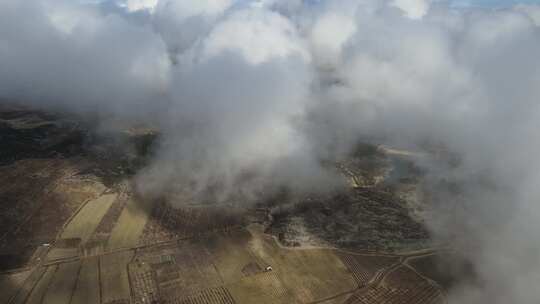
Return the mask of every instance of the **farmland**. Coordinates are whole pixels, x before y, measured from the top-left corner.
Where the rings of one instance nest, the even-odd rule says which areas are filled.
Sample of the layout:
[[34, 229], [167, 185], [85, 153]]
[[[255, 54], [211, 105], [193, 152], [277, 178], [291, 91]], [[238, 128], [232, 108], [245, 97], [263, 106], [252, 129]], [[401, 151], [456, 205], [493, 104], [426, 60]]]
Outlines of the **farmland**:
[[16, 294], [18, 290], [20, 290], [22, 286], [25, 281], [29, 276], [31, 271], [25, 271], [13, 274], [8, 274], [0, 275], [0, 294], [4, 296], [0, 300], [0, 304], [7, 304], [10, 299]]
[[365, 286], [374, 275], [383, 268], [391, 266], [399, 260], [399, 258], [394, 256], [361, 255], [348, 253], [339, 253], [338, 255], [350, 271], [352, 274], [359, 287]]
[[47, 291], [42, 301], [43, 304], [70, 304], [71, 298], [79, 273], [80, 265], [80, 261], [76, 261], [74, 262], [65, 263], [59, 265], [57, 270], [54, 275], [54, 276], [47, 289]]
[[[137, 133], [122, 133], [121, 147], [113, 140], [96, 143], [93, 136], [77, 141], [78, 136], [86, 136], [80, 125], [72, 126], [69, 131], [55, 129], [69, 122], [47, 123], [50, 117], [33, 114], [30, 124], [19, 130], [25, 119], [9, 125], [13, 132], [26, 135], [18, 147], [0, 154], [0, 304], [117, 304], [121, 303], [230, 304], [320, 303], [331, 304], [357, 303], [436, 304], [444, 301], [445, 278], [433, 269], [439, 252], [428, 247], [426, 230], [408, 214], [407, 204], [386, 188], [384, 177], [388, 161], [377, 153], [375, 163], [368, 160], [347, 160], [336, 164], [336, 169], [355, 182], [353, 187], [337, 194], [296, 196], [279, 195], [249, 204], [242, 202], [212, 203], [169, 201], [165, 197], [147, 198], [139, 194], [133, 173], [144, 161], [144, 156], [133, 154], [139, 141]], [[55, 144], [34, 152], [36, 147], [47, 143], [46, 136], [53, 136]], [[369, 146], [362, 155], [379, 152]], [[11, 114], [25, 116], [23, 111]]]
[[116, 198], [116, 194], [106, 194], [108, 195], [103, 195], [96, 199], [88, 202], [83, 207], [71, 221], [61, 234], [61, 238], [64, 239], [76, 238], [81, 240], [81, 244], [89, 240], [92, 235], [99, 224], [101, 220]]
[[72, 304], [84, 304], [99, 303], [100, 299], [101, 288], [99, 282], [100, 275], [99, 272], [99, 260], [98, 256], [93, 258], [85, 259], [81, 261], [81, 267], [76, 282], [76, 286], [74, 287], [73, 294], [71, 301]]
[[[411, 265], [417, 265], [420, 258], [396, 253], [389, 254], [319, 247], [286, 247], [270, 234], [266, 234], [264, 223], [256, 223], [245, 226], [228, 213], [209, 207], [178, 210], [142, 204], [123, 188], [116, 192], [109, 192], [91, 197], [74, 211], [51, 247], [41, 246], [34, 255], [37, 266], [1, 276], [0, 289], [10, 297], [5, 304], [49, 304], [132, 303], [139, 304], [161, 301], [186, 304], [197, 303], [211, 304], [290, 303], [420, 303], [430, 304], [441, 303], [443, 295], [438, 285], [418, 274]], [[150, 227], [166, 226], [165, 234], [156, 233]], [[156, 236], [152, 241], [150, 235]]]
[[275, 238], [265, 234], [257, 224], [248, 229], [238, 228], [225, 232], [210, 233], [196, 237], [141, 247], [127, 248], [96, 256], [57, 261], [46, 267], [41, 267], [31, 274], [24, 272], [3, 277], [2, 288], [17, 284], [19, 291], [9, 303], [25, 304], [42, 303], [76, 304], [91, 303], [147, 303], [160, 300], [170, 303], [240, 304], [245, 303], [413, 303], [430, 304], [441, 303], [443, 295], [438, 287], [427, 281], [405, 262], [410, 259], [414, 259], [416, 255], [383, 255], [360, 253], [324, 248], [287, 248], [280, 245]]
[[102, 301], [105, 303], [115, 301], [124, 301], [128, 302], [131, 296], [129, 279], [128, 276], [127, 267], [133, 256], [132, 252], [128, 251], [114, 254], [108, 254], [100, 257], [100, 287], [102, 294]]
[[115, 226], [112, 231], [107, 244], [108, 249], [112, 250], [120, 248], [129, 248], [137, 245], [140, 237], [146, 224], [151, 209], [147, 202], [142, 202], [134, 199], [130, 199], [122, 211]]

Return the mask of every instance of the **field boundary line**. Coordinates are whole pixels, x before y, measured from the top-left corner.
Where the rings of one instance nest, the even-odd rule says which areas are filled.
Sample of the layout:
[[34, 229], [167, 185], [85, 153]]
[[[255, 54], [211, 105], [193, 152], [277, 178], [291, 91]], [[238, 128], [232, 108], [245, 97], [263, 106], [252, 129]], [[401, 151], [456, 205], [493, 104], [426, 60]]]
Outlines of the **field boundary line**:
[[[44, 291], [40, 299], [39, 303], [43, 303], [44, 300], [47, 295], [48, 292], [50, 287], [53, 282], [56, 275], [59, 269], [59, 267], [60, 266], [56, 265], [53, 273], [52, 274], [50, 279], [48, 283], [47, 281], [47, 286], [46, 286]], [[39, 281], [35, 284], [37, 285], [39, 282]], [[43, 279], [42, 277], [40, 280]]]
[[[21, 285], [21, 286], [15, 294], [9, 299], [7, 303], [10, 304], [16, 299], [19, 294], [20, 293], [21, 293], [24, 286], [34, 273], [35, 272], [39, 270], [39, 265], [38, 268], [37, 266], [24, 281]], [[41, 275], [39, 277], [35, 284], [33, 284], [29, 291], [27, 295], [24, 299], [23, 303], [26, 303], [27, 300], [30, 295], [33, 291], [38, 282], [40, 281], [45, 274], [46, 270], [46, 266], [45, 269]]]
[[109, 189], [104, 189], [96, 198], [92, 199], [88, 199], [83, 202], [67, 220], [62, 226], [60, 230], [57, 234], [55, 238], [55, 243], [56, 243], [66, 228], [81, 211], [89, 202], [97, 199], [104, 195], [107, 190]]
[[83, 265], [83, 261], [80, 261], [80, 263], [79, 268], [77, 272], [76, 281], [72, 290], [69, 302], [70, 303], [72, 302], [74, 294], [77, 289], [80, 280], [80, 276], [82, 269]]
[[437, 283], [437, 282], [430, 278], [425, 276], [415, 269], [415, 268], [408, 264], [408, 258], [403, 265], [408, 268], [431, 285], [437, 289], [440, 292], [443, 297], [444, 301], [444, 303], [448, 303], [448, 295], [444, 288]]

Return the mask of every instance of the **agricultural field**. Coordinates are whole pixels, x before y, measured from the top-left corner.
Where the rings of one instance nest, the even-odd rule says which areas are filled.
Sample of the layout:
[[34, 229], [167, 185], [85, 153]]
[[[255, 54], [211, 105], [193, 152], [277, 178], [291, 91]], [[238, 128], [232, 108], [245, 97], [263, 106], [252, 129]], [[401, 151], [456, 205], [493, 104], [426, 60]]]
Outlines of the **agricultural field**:
[[459, 281], [474, 279], [475, 275], [471, 265], [450, 252], [441, 252], [441, 253], [408, 260], [408, 265], [417, 270], [417, 272], [426, 278], [435, 282], [442, 288], [445, 290], [449, 290]]
[[[352, 291], [357, 287], [355, 280], [347, 268], [339, 258], [334, 250], [313, 248], [311, 249], [289, 249], [281, 247], [274, 238], [261, 233], [259, 228], [251, 229], [253, 236], [250, 242], [249, 247], [251, 252], [266, 265], [270, 266], [283, 286], [287, 288], [287, 292], [293, 296], [288, 298], [298, 302], [309, 302], [329, 298], [339, 294]], [[341, 283], [335, 285], [336, 281]]]
[[72, 297], [70, 304], [86, 304], [99, 303], [100, 299], [100, 285], [99, 280], [100, 276], [99, 269], [99, 257], [91, 257], [93, 258], [88, 258], [81, 261], [81, 266]]
[[15, 296], [17, 292], [22, 286], [27, 278], [30, 276], [31, 272], [30, 270], [22, 271], [22, 272], [7, 274], [0, 275], [0, 295], [3, 295], [0, 298], [0, 304], [7, 304], [11, 298]]
[[171, 302], [175, 304], [197, 304], [201, 303], [210, 304], [235, 304], [235, 302], [231, 295], [227, 289], [223, 287], [213, 288], [202, 291]]
[[[288, 248], [281, 246], [275, 238], [264, 233], [259, 225], [252, 225], [247, 229], [237, 228], [226, 232], [212, 233], [203, 236], [133, 249], [126, 249], [93, 257], [78, 257], [73, 261], [56, 263], [33, 273], [20, 274], [18, 285], [20, 289], [16, 297], [12, 292], [10, 304], [57, 304], [124, 303], [143, 304], [162, 300], [166, 303], [197, 304], [305, 303], [350, 304], [358, 303], [405, 304], [434, 304], [443, 303], [443, 295], [440, 289], [420, 275], [405, 261], [414, 260], [416, 256], [383, 255], [349, 252], [325, 248]], [[3, 276], [1, 291], [14, 284], [16, 277]]]
[[412, 290], [408, 289], [405, 290], [401, 289], [391, 289], [384, 287], [370, 287], [368, 290], [353, 296], [352, 296], [342, 304], [407, 304], [411, 303], [418, 304], [440, 304], [444, 303], [439, 290], [430, 285], [424, 285]]
[[[354, 291], [357, 287], [353, 278], [333, 250], [321, 249], [294, 250], [283, 248], [270, 236], [259, 238], [263, 236], [243, 229], [237, 229], [224, 233], [218, 233], [202, 238], [179, 242], [175, 245], [142, 250], [130, 265], [130, 277], [135, 278], [138, 291], [147, 289], [147, 292], [136, 292], [137, 296], [136, 303], [143, 303], [142, 299], [160, 298], [175, 303], [189, 303], [206, 298], [208, 303], [228, 303], [232, 300], [236, 303], [301, 303], [331, 298], [341, 293]], [[154, 294], [159, 292], [159, 298]], [[335, 285], [336, 280], [341, 283]]]
[[421, 304], [440, 304], [444, 303], [444, 296], [439, 288], [423, 278], [412, 269], [407, 266], [399, 266], [383, 277], [381, 282], [360, 290], [352, 295], [344, 304], [406, 304], [410, 303]]
[[79, 251], [78, 247], [72, 248], [67, 248], [53, 247], [48, 253], [46, 257], [46, 261], [48, 262], [52, 262], [64, 259], [79, 257]]
[[264, 269], [265, 265], [254, 255], [246, 248], [251, 236], [246, 230], [234, 230], [227, 234], [217, 234], [209, 238], [205, 241], [206, 249], [210, 254], [212, 258], [212, 261], [217, 269], [224, 283], [231, 283], [236, 282], [246, 276], [246, 272], [250, 272], [246, 267], [255, 269]]
[[286, 303], [290, 302], [293, 295], [288, 288], [275, 272], [264, 272], [248, 278], [245, 278], [238, 282], [229, 286], [230, 291], [237, 303], [252, 303], [256, 301], [259, 303]]
[[117, 194], [105, 194], [84, 204], [83, 208], [76, 214], [64, 229], [61, 235], [61, 239], [80, 239], [81, 244], [88, 241], [96, 229], [102, 219], [116, 198]]
[[151, 210], [151, 206], [148, 202], [137, 200], [133, 198], [127, 202], [114, 227], [108, 240], [107, 245], [108, 250], [112, 250], [122, 248], [130, 248], [138, 245], [139, 239], [142, 234]]
[[30, 294], [24, 303], [29, 304], [41, 304], [50, 284], [52, 282], [56, 272], [58, 270], [58, 266], [48, 266], [43, 276], [39, 280], [35, 286], [34, 285]]
[[148, 199], [138, 191], [134, 177], [145, 161], [156, 135], [151, 132], [106, 131], [116, 135], [92, 133], [86, 122], [60, 121], [53, 115], [21, 110], [10, 110], [4, 115], [0, 106], [0, 136], [0, 145], [7, 148], [0, 150], [0, 304], [138, 304], [161, 303], [188, 304], [298, 304], [317, 303], [430, 304], [441, 303], [448, 279], [437, 269], [439, 252], [429, 246], [429, 235], [422, 225], [412, 217], [407, 205], [388, 185], [407, 178], [409, 185], [419, 174], [404, 161], [400, 170], [393, 170], [394, 162], [374, 146], [360, 146], [349, 159], [330, 164], [354, 186], [342, 191], [325, 195], [291, 195], [286, 192], [247, 204], [240, 198], [235, 202], [186, 202], [174, 195]]
[[41, 245], [54, 242], [57, 236], [62, 230], [64, 224], [76, 211], [83, 203], [99, 196], [105, 187], [95, 180], [75, 175], [77, 169], [69, 162], [62, 160], [20, 160], [10, 165], [0, 167], [0, 199], [0, 253], [0, 270], [17, 268], [36, 263], [33, 259], [34, 253]]
[[428, 284], [429, 282], [418, 274], [415, 270], [405, 265], [401, 265], [395, 269], [383, 279], [382, 285], [391, 289], [414, 289], [416, 286]]
[[375, 275], [379, 271], [392, 265], [399, 261], [399, 257], [393, 256], [370, 255], [366, 255], [356, 254], [345, 252], [339, 252], [338, 255], [342, 261], [346, 266], [352, 274], [359, 287], [365, 286]]
[[49, 285], [41, 303], [44, 304], [70, 304], [72, 294], [78, 277], [81, 264], [79, 260], [74, 262], [64, 263], [59, 265], [57, 270], [54, 275]]
[[28, 297], [48, 269], [45, 267], [36, 267], [31, 273], [27, 279], [24, 282], [20, 288], [11, 298], [11, 300], [7, 303], [14, 304], [24, 304]]
[[115, 200], [117, 196], [115, 193], [102, 195], [95, 199], [86, 202], [74, 215], [62, 231], [59, 239], [55, 243], [53, 248], [47, 253], [47, 261], [53, 261], [68, 258], [72, 258], [81, 254], [80, 250], [81, 246], [85, 247], [104, 216]]
[[182, 241], [177, 244], [150, 249], [141, 250], [136, 256], [133, 263], [129, 265], [130, 277], [134, 285], [138, 287], [136, 293], [136, 303], [143, 302], [143, 299], [151, 299], [158, 298], [157, 292], [159, 289], [159, 298], [169, 301], [175, 301], [186, 296], [197, 293], [208, 288], [218, 287], [223, 285], [223, 281], [218, 270], [213, 262], [212, 256], [205, 246], [205, 241]]
[[133, 253], [130, 251], [121, 252], [112, 254], [107, 254], [100, 257], [100, 286], [102, 298], [101, 299], [103, 303], [106, 303], [116, 301], [124, 301], [128, 302], [131, 297], [130, 285], [128, 273], [128, 265], [131, 261], [133, 257]]
[[116, 198], [103, 216], [100, 222], [97, 226], [92, 236], [85, 245], [82, 246], [83, 251], [85, 251], [85, 255], [91, 255], [100, 254], [106, 251], [107, 242], [119, 218], [127, 204], [131, 199], [131, 195], [129, 192], [129, 184], [123, 183], [118, 185], [115, 193], [117, 196]]

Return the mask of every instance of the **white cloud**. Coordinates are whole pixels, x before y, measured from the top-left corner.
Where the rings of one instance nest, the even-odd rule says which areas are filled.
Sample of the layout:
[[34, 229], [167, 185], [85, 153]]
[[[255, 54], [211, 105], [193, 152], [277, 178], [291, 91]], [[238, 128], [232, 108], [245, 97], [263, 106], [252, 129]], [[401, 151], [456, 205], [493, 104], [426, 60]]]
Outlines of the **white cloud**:
[[159, 0], [125, 0], [124, 6], [131, 12], [141, 10], [148, 10], [152, 11], [155, 7], [157, 4]]
[[235, 2], [235, 0], [164, 0], [160, 0], [157, 7], [162, 10], [169, 10], [173, 14], [180, 20], [195, 16], [215, 16], [221, 14]]
[[311, 42], [313, 45], [314, 53], [323, 64], [330, 63], [336, 63], [341, 54], [342, 48], [347, 41], [356, 31], [356, 23], [352, 16], [350, 16], [331, 12], [326, 14], [325, 14], [317, 20], [311, 30]]
[[233, 52], [238, 52], [249, 62], [253, 64], [260, 64], [265, 62], [274, 58], [282, 58], [290, 56], [299, 56], [309, 62], [310, 56], [298, 34], [295, 27], [289, 20], [278, 14], [264, 9], [253, 8], [239, 11], [229, 16], [228, 18], [217, 24], [204, 43], [203, 57], [209, 58], [226, 51]]
[[392, 5], [401, 9], [409, 18], [414, 19], [420, 19], [425, 16], [429, 9], [431, 0], [393, 0]]
[[[540, 39], [536, 6], [493, 10], [444, 8], [430, 9], [429, 0], [357, 0], [311, 1], [309, 5], [286, 6], [283, 1], [235, 1], [162, 0], [155, 6], [149, 23], [136, 23], [125, 14], [107, 13], [91, 5], [74, 5], [62, 0], [0, 0], [0, 96], [46, 107], [62, 107], [74, 111], [96, 111], [103, 116], [137, 117], [156, 124], [163, 130], [162, 144], [141, 179], [158, 194], [195, 181], [200, 194], [210, 186], [225, 185], [227, 194], [248, 189], [267, 190], [265, 184], [319, 186], [326, 173], [316, 160], [322, 156], [330, 157], [347, 150], [365, 134], [385, 142], [404, 142], [411, 145], [435, 142], [457, 154], [462, 161], [453, 168], [425, 166], [431, 181], [444, 180], [464, 186], [460, 200], [467, 212], [453, 216], [445, 230], [433, 225], [434, 236], [462, 232], [456, 239], [471, 246], [462, 252], [473, 264], [483, 284], [477, 287], [465, 285], [462, 293], [450, 291], [452, 303], [531, 303], [540, 298], [540, 291], [532, 286], [540, 278], [539, 244], [538, 174], [540, 97]], [[236, 182], [248, 172], [261, 173], [250, 179], [246, 188]], [[154, 2], [133, 2], [132, 9], [154, 6]], [[332, 62], [332, 69], [319, 69], [318, 60]], [[441, 197], [440, 205], [455, 203], [455, 197]], [[444, 224], [446, 213], [440, 212], [436, 220]], [[169, 59], [176, 56], [185, 60], [173, 65]], [[388, 2], [404, 11], [401, 17]]]
[[540, 26], [540, 5], [525, 5], [521, 4], [523, 5], [517, 5], [515, 8], [516, 10], [525, 14], [531, 18], [537, 26]]

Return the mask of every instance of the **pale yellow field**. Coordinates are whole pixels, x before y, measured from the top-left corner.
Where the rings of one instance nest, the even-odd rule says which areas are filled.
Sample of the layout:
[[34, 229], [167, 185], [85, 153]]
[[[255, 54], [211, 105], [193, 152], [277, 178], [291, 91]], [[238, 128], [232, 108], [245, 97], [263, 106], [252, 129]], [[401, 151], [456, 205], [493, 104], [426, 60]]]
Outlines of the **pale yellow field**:
[[130, 299], [130, 287], [127, 268], [127, 264], [133, 259], [133, 252], [129, 251], [128, 251], [105, 255], [100, 258], [100, 272], [102, 296], [102, 302], [105, 303], [116, 300]]
[[[289, 249], [279, 246], [273, 238], [256, 231], [239, 230], [228, 234], [218, 234], [203, 241], [210, 258], [223, 282], [223, 287], [230, 293], [236, 304], [281, 304], [306, 303], [317, 301], [331, 300], [345, 293], [351, 292], [357, 289], [357, 285], [350, 272], [332, 249]], [[192, 280], [200, 280], [202, 276], [195, 276], [191, 274], [192, 268], [178, 267], [182, 270], [179, 277], [188, 277]], [[176, 263], [191, 263], [190, 259], [182, 259], [178, 255]], [[204, 286], [204, 281], [190, 284], [194, 286]], [[272, 271], [265, 271], [266, 266], [271, 266]], [[201, 287], [200, 292], [205, 292]]]
[[246, 303], [275, 304], [285, 304], [292, 303], [291, 300], [293, 297], [293, 291], [289, 289], [279, 277], [276, 272], [265, 272], [253, 276], [244, 278], [238, 282], [231, 284], [227, 286], [232, 296], [238, 304]]
[[[41, 273], [32, 274], [26, 283], [22, 284], [23, 295], [10, 304], [76, 304], [111, 303], [115, 301], [130, 301], [132, 295], [127, 265], [158, 265], [154, 278], [157, 284], [155, 289], [169, 301], [181, 301], [177, 303], [224, 304], [280, 304], [313, 303], [339, 304], [359, 287], [351, 272], [344, 264], [335, 250], [318, 248], [298, 248], [292, 249], [283, 247], [272, 237], [251, 226], [249, 230], [236, 230], [225, 233], [217, 233], [212, 236], [183, 241], [154, 249], [141, 255], [134, 259], [135, 250], [125, 250], [49, 267]], [[140, 285], [134, 285], [141, 290], [149, 290], [143, 278]], [[133, 270], [132, 277], [136, 277], [140, 274]], [[5, 277], [0, 277], [0, 282], [7, 282]], [[268, 271], [264, 271], [267, 266], [272, 268]]]
[[47, 261], [52, 261], [65, 258], [69, 258], [78, 256], [79, 252], [79, 248], [53, 248], [48, 252], [47, 257]]
[[105, 194], [94, 200], [87, 202], [83, 208], [78, 213], [68, 224], [61, 235], [61, 238], [80, 238], [83, 244], [91, 237], [101, 220], [116, 198], [117, 194]]
[[81, 264], [79, 260], [75, 262], [66, 263], [58, 265], [58, 269], [54, 275], [45, 295], [43, 299], [42, 304], [69, 304], [75, 285], [77, 281], [78, 274]]
[[325, 249], [289, 249], [280, 247], [274, 239], [256, 231], [251, 231], [253, 235], [249, 245], [251, 252], [264, 264], [272, 267], [272, 271], [264, 275], [259, 275], [245, 278], [236, 283], [228, 285], [232, 295], [238, 304], [245, 303], [303, 303], [323, 300], [347, 292], [352, 291], [357, 288], [356, 284], [351, 274], [339, 258], [335, 255], [333, 250]]
[[228, 286], [234, 299], [239, 303], [254, 303], [263, 299], [269, 303], [303, 303], [327, 299], [346, 292], [352, 291], [357, 288], [356, 283], [346, 268], [331, 250], [320, 249], [298, 250], [289, 250], [280, 248], [272, 255], [270, 250], [264, 257], [273, 270], [267, 273], [245, 278], [238, 282]]
[[90, 304], [99, 303], [100, 292], [99, 275], [99, 257], [92, 257], [82, 261], [82, 263], [78, 279], [73, 295], [71, 303], [74, 304]]
[[[242, 272], [242, 268], [250, 263], [257, 263], [257, 258], [253, 256], [247, 247], [248, 242], [250, 235], [246, 232], [244, 233], [238, 233], [233, 237], [215, 237], [205, 244], [212, 257], [213, 262], [217, 269], [224, 283], [232, 283], [241, 280], [244, 276]], [[261, 269], [264, 268], [264, 265], [260, 265]]]
[[[156, 263], [160, 268], [157, 278], [160, 292], [168, 301], [182, 303], [227, 303], [233, 300], [237, 304], [288, 304], [317, 302], [340, 303], [337, 301], [346, 298], [343, 294], [352, 292], [359, 287], [351, 274], [333, 249], [289, 249], [280, 246], [275, 239], [263, 233], [261, 229], [241, 229], [223, 233], [217, 233], [212, 236], [179, 243], [177, 249], [179, 253], [170, 252], [174, 258], [171, 264], [163, 265], [151, 254], [145, 263]], [[213, 290], [221, 290], [213, 298]], [[268, 266], [272, 267], [270, 271], [264, 270]], [[211, 268], [216, 271], [206, 271]]]
[[57, 270], [57, 266], [51, 266], [47, 268], [45, 273], [34, 287], [28, 299], [25, 303], [28, 304], [41, 304], [54, 275]]
[[145, 203], [130, 199], [127, 203], [111, 233], [107, 246], [109, 250], [112, 250], [120, 248], [129, 248], [137, 245], [140, 237], [143, 231], [150, 214], [151, 206], [149, 203]]
[[0, 304], [7, 304], [9, 300], [13, 297], [22, 286], [24, 282], [30, 275], [31, 271], [24, 271], [16, 273], [7, 275], [0, 275]]

